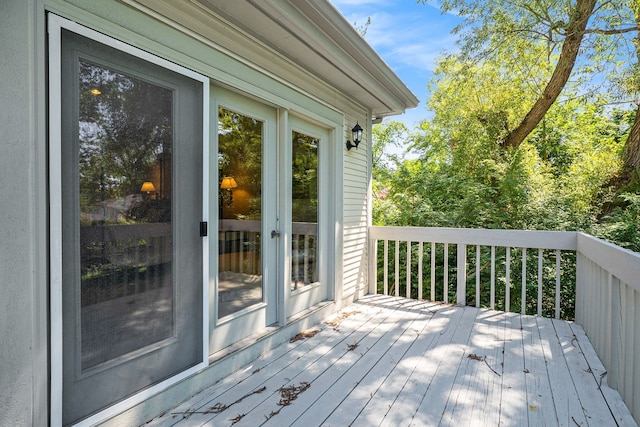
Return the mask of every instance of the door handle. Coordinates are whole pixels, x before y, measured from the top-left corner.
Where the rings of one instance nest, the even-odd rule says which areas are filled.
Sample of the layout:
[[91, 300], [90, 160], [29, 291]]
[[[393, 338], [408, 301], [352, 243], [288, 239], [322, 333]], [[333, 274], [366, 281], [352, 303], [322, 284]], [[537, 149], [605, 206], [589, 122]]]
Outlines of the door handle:
[[272, 230], [271, 233], [271, 237], [272, 239], [276, 237], [280, 237], [280, 232], [276, 230]]

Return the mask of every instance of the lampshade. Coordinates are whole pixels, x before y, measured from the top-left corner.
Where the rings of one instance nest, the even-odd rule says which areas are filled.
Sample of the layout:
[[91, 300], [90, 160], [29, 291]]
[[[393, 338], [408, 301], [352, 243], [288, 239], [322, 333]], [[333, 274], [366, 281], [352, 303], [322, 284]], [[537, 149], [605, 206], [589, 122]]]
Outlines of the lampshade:
[[142, 185], [140, 191], [148, 194], [156, 191], [154, 184], [150, 181], [144, 181]]
[[238, 187], [238, 185], [234, 177], [233, 177], [228, 176], [223, 178], [220, 187], [221, 189], [225, 189], [230, 190], [234, 188]]

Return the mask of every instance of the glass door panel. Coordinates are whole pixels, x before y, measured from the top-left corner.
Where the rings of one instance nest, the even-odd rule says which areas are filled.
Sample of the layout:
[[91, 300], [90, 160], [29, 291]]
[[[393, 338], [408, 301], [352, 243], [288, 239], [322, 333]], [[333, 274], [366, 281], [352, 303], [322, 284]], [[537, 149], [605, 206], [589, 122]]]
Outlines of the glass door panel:
[[210, 122], [216, 126], [216, 142], [212, 151], [212, 161], [217, 161], [217, 172], [210, 175], [212, 186], [212, 212], [217, 213], [217, 247], [210, 252], [215, 255], [212, 264], [217, 266], [211, 292], [216, 297], [210, 311], [209, 350], [212, 354], [275, 323], [277, 319], [277, 239], [271, 238], [271, 232], [277, 225], [276, 156], [277, 150], [276, 109], [222, 87], [212, 85], [211, 110], [214, 116]]
[[73, 423], [201, 362], [203, 357], [202, 241], [197, 231], [202, 217], [202, 169], [194, 166], [202, 163], [203, 83], [82, 36], [63, 30], [61, 37], [61, 160], [62, 206], [52, 208], [52, 214], [62, 217], [62, 246], [63, 424]]
[[83, 371], [174, 336], [174, 303], [172, 245], [173, 237], [172, 222], [171, 169], [173, 130], [173, 94], [170, 90], [109, 68], [79, 59], [80, 113], [78, 125], [79, 161], [80, 294], [81, 356]]
[[219, 238], [218, 267], [218, 319], [254, 305], [263, 301], [262, 248], [262, 180], [263, 122], [221, 107], [218, 110], [218, 195]]
[[294, 115], [289, 115], [289, 131], [287, 135], [290, 155], [285, 164], [290, 173], [282, 192], [287, 202], [287, 224], [284, 228], [289, 237], [287, 247], [284, 248], [286, 266], [282, 269], [288, 277], [284, 278], [287, 294], [285, 315], [288, 317], [308, 308], [328, 298], [326, 275], [327, 252], [329, 237], [327, 232], [328, 204], [328, 182], [327, 163], [329, 134], [328, 130]]
[[318, 282], [318, 267], [317, 263], [318, 235], [318, 151], [319, 139], [293, 130], [292, 135], [292, 172], [291, 195], [292, 217], [291, 256], [291, 280], [290, 289], [294, 291]]

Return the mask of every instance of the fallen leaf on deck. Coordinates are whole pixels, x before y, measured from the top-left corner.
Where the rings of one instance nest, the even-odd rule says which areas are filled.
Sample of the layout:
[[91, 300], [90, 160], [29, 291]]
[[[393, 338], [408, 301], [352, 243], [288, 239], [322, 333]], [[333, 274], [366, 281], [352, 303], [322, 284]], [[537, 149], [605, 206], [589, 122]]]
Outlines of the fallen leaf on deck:
[[278, 403], [279, 406], [287, 406], [291, 404], [291, 402], [298, 398], [299, 395], [310, 387], [310, 384], [306, 382], [301, 382], [299, 386], [292, 385], [288, 387], [283, 387], [279, 389], [281, 395], [281, 399]]
[[293, 337], [290, 340], [290, 344], [291, 343], [307, 338], [311, 338], [315, 336], [316, 334], [320, 332], [320, 330], [310, 330], [308, 331], [304, 331], [297, 334]]
[[325, 324], [335, 329], [337, 329], [337, 328], [341, 322], [350, 316], [353, 315], [361, 313], [360, 311], [356, 310], [353, 311], [340, 313], [336, 318], [326, 321]]

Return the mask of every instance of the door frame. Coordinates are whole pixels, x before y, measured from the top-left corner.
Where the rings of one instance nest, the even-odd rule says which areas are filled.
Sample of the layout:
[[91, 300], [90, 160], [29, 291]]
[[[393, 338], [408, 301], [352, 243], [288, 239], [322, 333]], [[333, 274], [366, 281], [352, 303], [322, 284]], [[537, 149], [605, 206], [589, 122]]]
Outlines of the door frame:
[[[212, 214], [210, 227], [212, 236], [209, 262], [211, 275], [209, 283], [210, 307], [208, 324], [209, 330], [209, 354], [212, 354], [268, 326], [278, 323], [278, 314], [281, 309], [278, 301], [279, 285], [277, 280], [279, 267], [277, 240], [269, 238], [269, 233], [277, 228], [279, 206], [276, 202], [278, 198], [278, 172], [279, 168], [277, 156], [278, 135], [277, 131], [278, 109], [244, 94], [212, 83], [210, 87], [211, 117], [210, 124], [215, 127], [211, 131], [209, 183], [217, 183], [219, 174], [217, 158], [218, 150], [218, 142], [217, 127], [219, 106], [263, 122], [262, 142], [262, 217], [261, 221], [263, 301], [220, 319], [217, 314], [218, 307], [218, 211], [219, 198], [217, 186], [211, 189], [209, 210]], [[269, 177], [276, 181], [276, 185], [270, 186], [266, 184]], [[234, 323], [245, 322], [234, 329]]]
[[[209, 79], [202, 75], [69, 20], [48, 12], [49, 106], [49, 184], [50, 216], [49, 220], [50, 304], [50, 334], [51, 362], [50, 421], [52, 426], [62, 425], [63, 391], [63, 349], [62, 274], [62, 190], [61, 171], [62, 167], [61, 146], [62, 123], [61, 110], [62, 89], [61, 84], [61, 30], [65, 29], [185, 76], [202, 83], [203, 138], [202, 143], [203, 157], [202, 161], [203, 175], [202, 210], [202, 221], [209, 221], [209, 183], [206, 178], [209, 167]], [[203, 319], [202, 332], [202, 357], [199, 363], [169, 378], [144, 389], [101, 411], [80, 421], [77, 425], [92, 425], [117, 414], [139, 403], [200, 370], [208, 366], [209, 272], [209, 238], [205, 236], [202, 240], [203, 267], [202, 276]]]
[[[342, 294], [340, 287], [342, 270], [340, 261], [342, 257], [342, 239], [338, 237], [342, 231], [342, 209], [343, 205], [341, 179], [337, 174], [339, 170], [341, 177], [343, 163], [339, 127], [336, 123], [327, 122], [326, 118], [312, 117], [296, 111], [284, 110], [281, 115], [279, 142], [279, 167], [280, 183], [279, 190], [280, 220], [282, 235], [279, 246], [280, 261], [279, 268], [279, 297], [282, 302], [282, 308], [279, 321], [284, 325], [291, 318], [318, 303], [325, 301], [338, 302]], [[314, 137], [326, 136], [326, 143], [319, 146], [318, 153], [318, 197], [319, 201], [318, 222], [320, 252], [318, 262], [320, 286], [324, 288], [323, 298], [309, 305], [301, 306], [297, 300], [302, 299], [302, 295], [313, 292], [315, 287], [300, 291], [295, 296], [290, 288], [291, 274], [291, 242], [292, 234], [291, 189], [292, 171], [291, 167], [292, 155], [292, 143], [291, 139], [293, 130]]]

